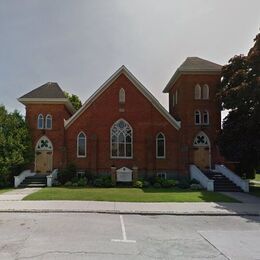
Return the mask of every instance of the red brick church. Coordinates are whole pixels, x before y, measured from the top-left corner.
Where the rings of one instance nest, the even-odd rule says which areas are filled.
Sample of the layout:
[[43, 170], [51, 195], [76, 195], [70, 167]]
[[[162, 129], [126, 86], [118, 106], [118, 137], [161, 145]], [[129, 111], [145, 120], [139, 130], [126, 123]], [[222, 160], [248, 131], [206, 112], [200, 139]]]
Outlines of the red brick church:
[[194, 164], [203, 169], [211, 168], [221, 160], [215, 140], [221, 126], [221, 117], [220, 108], [215, 98], [216, 89], [220, 81], [221, 66], [212, 62], [195, 57], [188, 57], [176, 71], [163, 91], [169, 95], [169, 112], [158, 101], [125, 66], [120, 67], [76, 112], [58, 84], [50, 82], [43, 85], [17, 99], [26, 106], [26, 119], [29, 125], [35, 150], [35, 162], [32, 170], [39, 173], [47, 173], [56, 168], [64, 168], [70, 162], [75, 163], [78, 169], [96, 174], [110, 174], [112, 168], [119, 169], [123, 167], [135, 170], [141, 178], [155, 174], [168, 178], [179, 177], [188, 174], [189, 165]]

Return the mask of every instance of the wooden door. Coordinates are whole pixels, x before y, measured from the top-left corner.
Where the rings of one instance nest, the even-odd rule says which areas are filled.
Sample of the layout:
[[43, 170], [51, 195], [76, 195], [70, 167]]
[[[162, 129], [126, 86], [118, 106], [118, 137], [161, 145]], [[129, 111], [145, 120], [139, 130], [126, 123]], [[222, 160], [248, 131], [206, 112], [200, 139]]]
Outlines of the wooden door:
[[50, 173], [52, 170], [52, 152], [50, 151], [38, 151], [36, 152], [35, 163], [35, 169], [37, 173]]
[[208, 169], [210, 165], [209, 156], [209, 147], [197, 147], [195, 148], [194, 149], [194, 164], [200, 168], [203, 169]]

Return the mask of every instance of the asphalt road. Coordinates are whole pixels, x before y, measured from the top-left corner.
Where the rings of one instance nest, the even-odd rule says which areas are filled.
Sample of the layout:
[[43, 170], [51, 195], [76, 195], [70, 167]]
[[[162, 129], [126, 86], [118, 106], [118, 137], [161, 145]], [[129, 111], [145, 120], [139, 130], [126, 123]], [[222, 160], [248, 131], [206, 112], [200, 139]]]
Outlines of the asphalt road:
[[260, 259], [260, 217], [210, 216], [156, 216], [124, 215], [69, 213], [0, 213], [0, 260], [13, 259], [125, 259], [227, 259], [244, 260], [251, 259]]

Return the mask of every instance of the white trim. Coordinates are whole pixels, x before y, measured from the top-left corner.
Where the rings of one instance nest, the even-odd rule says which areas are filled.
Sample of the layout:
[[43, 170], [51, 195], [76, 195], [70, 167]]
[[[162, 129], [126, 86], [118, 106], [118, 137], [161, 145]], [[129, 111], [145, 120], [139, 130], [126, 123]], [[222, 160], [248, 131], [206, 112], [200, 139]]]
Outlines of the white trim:
[[[37, 122], [37, 129], [44, 129], [45, 126], [44, 117], [41, 113], [39, 115], [38, 113]], [[39, 117], [41, 117], [42, 125], [42, 127], [39, 127]]]
[[[86, 134], [82, 131], [81, 130], [77, 136], [77, 158], [86, 158], [87, 156], [87, 138]], [[79, 155], [79, 137], [82, 133], [84, 136], [84, 155]]]
[[[133, 139], [133, 129], [129, 122], [122, 118], [119, 119], [115, 122], [114, 122], [110, 128], [110, 159], [133, 159], [133, 142], [134, 144]], [[131, 156], [113, 156], [112, 153], [112, 130], [114, 126], [117, 122], [121, 121], [121, 120], [128, 124], [130, 129], [131, 129]], [[126, 155], [126, 150], [125, 152]], [[125, 148], [126, 149], [126, 145]]]
[[[156, 136], [156, 158], [159, 159], [165, 159], [166, 157], [166, 140], [165, 135], [161, 132], [159, 132]], [[164, 146], [164, 156], [158, 156], [158, 136], [161, 134], [163, 136]]]
[[168, 122], [178, 130], [181, 128], [181, 122], [172, 117], [168, 112], [151, 93], [141, 84], [127, 68], [123, 65], [91, 96], [83, 105], [70, 119], [66, 121], [65, 126], [66, 129], [91, 105], [121, 74], [124, 74], [134, 85], [151, 103], [163, 116]]
[[[52, 116], [49, 114], [47, 114], [45, 118], [45, 129], [50, 130], [52, 129]], [[49, 129], [47, 126], [47, 120], [48, 116], [50, 118], [51, 126]]]
[[64, 104], [71, 113], [74, 114], [76, 111], [72, 104], [71, 103], [67, 98], [18, 98], [17, 100], [23, 104], [25, 105], [30, 104]]
[[[201, 119], [201, 114], [200, 110], [195, 110], [194, 115], [194, 121], [195, 125], [201, 125], [202, 120]], [[199, 115], [199, 123], [196, 122], [196, 115], [197, 111]]]

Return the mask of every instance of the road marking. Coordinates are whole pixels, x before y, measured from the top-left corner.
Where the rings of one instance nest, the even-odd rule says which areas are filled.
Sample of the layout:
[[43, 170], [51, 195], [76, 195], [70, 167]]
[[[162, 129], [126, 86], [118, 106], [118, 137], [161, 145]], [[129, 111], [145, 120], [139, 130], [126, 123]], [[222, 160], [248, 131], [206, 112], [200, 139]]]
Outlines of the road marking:
[[136, 243], [136, 240], [128, 240], [126, 235], [126, 231], [124, 222], [123, 217], [124, 216], [120, 215], [120, 220], [122, 232], [123, 239], [122, 240], [120, 239], [111, 239], [112, 242], [117, 242], [132, 243]]

